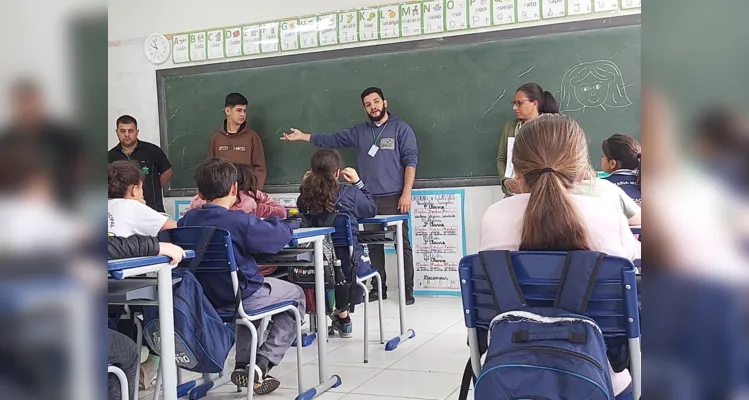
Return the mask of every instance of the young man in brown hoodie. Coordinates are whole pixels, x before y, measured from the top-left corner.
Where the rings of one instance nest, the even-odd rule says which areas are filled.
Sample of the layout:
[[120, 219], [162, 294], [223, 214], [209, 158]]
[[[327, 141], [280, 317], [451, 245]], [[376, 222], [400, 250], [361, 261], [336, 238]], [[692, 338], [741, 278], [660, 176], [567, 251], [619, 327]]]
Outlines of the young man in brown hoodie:
[[207, 158], [218, 157], [236, 163], [251, 165], [257, 177], [258, 183], [258, 190], [262, 190], [266, 180], [267, 170], [263, 147], [260, 135], [249, 127], [246, 122], [246, 116], [248, 101], [244, 95], [237, 93], [229, 93], [225, 99], [225, 112], [227, 117], [219, 130], [212, 135], [209, 145]]

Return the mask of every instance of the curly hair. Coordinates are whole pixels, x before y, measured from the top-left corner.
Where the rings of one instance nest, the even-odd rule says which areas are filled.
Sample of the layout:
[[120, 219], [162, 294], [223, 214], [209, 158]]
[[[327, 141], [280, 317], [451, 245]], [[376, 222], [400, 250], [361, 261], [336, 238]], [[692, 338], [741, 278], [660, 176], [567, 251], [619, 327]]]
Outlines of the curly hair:
[[108, 164], [108, 199], [114, 199], [125, 198], [129, 188], [132, 186], [138, 186], [141, 182], [141, 175], [138, 167], [135, 162], [128, 160], [121, 160]]
[[302, 182], [300, 186], [300, 200], [307, 208], [306, 213], [326, 213], [335, 211], [335, 204], [337, 197], [339, 188], [339, 184], [337, 180], [334, 176], [336, 172], [340, 170], [342, 164], [342, 160], [340, 155], [337, 151], [328, 149], [317, 150], [312, 156], [311, 161], [311, 173]]

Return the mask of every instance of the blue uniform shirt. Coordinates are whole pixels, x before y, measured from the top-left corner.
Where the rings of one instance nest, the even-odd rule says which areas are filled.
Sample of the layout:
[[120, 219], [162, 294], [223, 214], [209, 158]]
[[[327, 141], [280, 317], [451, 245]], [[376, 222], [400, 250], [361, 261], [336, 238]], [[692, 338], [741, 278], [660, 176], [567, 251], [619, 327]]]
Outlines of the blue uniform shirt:
[[620, 187], [627, 195], [637, 202], [641, 202], [641, 191], [637, 185], [637, 176], [635, 171], [626, 169], [621, 169], [613, 172], [607, 177], [605, 179]]

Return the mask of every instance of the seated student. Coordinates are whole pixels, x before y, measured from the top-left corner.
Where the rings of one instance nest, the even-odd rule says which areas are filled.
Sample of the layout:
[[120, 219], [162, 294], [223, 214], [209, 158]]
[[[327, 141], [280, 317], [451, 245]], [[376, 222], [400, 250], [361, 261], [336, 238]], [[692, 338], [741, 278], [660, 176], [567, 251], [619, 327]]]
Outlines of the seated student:
[[616, 134], [603, 141], [602, 146], [602, 170], [610, 175], [605, 179], [615, 184], [620, 188], [639, 205], [641, 201], [641, 147], [637, 140], [629, 136]]
[[[160, 243], [156, 237], [136, 235], [126, 237], [108, 236], [108, 259], [117, 259], [161, 255], [165, 255], [171, 258], [170, 264], [178, 264], [184, 256], [184, 249], [170, 243]], [[140, 349], [136, 348], [136, 343], [129, 337], [112, 329], [108, 329], [108, 363], [122, 369], [127, 378], [129, 391], [129, 398], [133, 399], [135, 384], [135, 374], [140, 358]], [[108, 400], [121, 400], [120, 386], [119, 382], [113, 374], [108, 376]]]
[[[276, 202], [267, 194], [258, 189], [258, 184], [257, 177], [252, 166], [240, 163], [234, 163], [239, 173], [238, 189], [239, 191], [235, 204], [231, 206], [231, 210], [240, 210], [257, 216], [261, 218], [276, 216], [280, 218], [286, 218], [286, 211], [284, 207]], [[197, 195], [192, 200], [189, 209], [198, 208], [202, 207], [206, 202]]]
[[147, 206], [143, 197], [143, 184], [140, 172], [136, 164], [132, 161], [122, 160], [108, 164], [108, 232], [116, 236], [126, 237], [135, 234], [151, 236], [157, 236], [159, 231], [176, 227], [175, 221]]
[[[296, 205], [302, 214], [320, 214], [337, 213], [349, 215], [351, 222], [353, 241], [353, 259], [356, 263], [356, 273], [360, 275], [370, 270], [371, 264], [363, 246], [358, 241], [358, 219], [376, 216], [377, 209], [372, 195], [364, 186], [356, 171], [352, 168], [341, 169], [342, 161], [340, 154], [336, 150], [324, 149], [315, 152], [311, 159], [311, 169], [305, 176], [300, 186], [300, 194]], [[349, 285], [336, 285], [336, 309], [332, 316], [332, 326], [344, 339], [353, 337], [351, 320], [348, 313], [362, 301], [364, 293], [354, 283], [353, 292], [350, 286], [356, 278], [352, 276], [352, 258], [347, 247], [336, 247], [336, 256], [341, 262], [341, 267]], [[339, 185], [338, 180], [340, 176], [353, 185]]]
[[[575, 181], [588, 170], [588, 150], [584, 132], [572, 118], [560, 114], [552, 115], [541, 116], [525, 124], [516, 138], [512, 158], [516, 175], [520, 181], [523, 193], [502, 200], [489, 207], [482, 220], [480, 250], [539, 250], [550, 251], [593, 250], [631, 259], [640, 258], [640, 244], [631, 233], [625, 217], [609, 203], [594, 197], [571, 194]], [[610, 366], [614, 391], [618, 395], [624, 394], [631, 381], [628, 371], [614, 373]]]
[[[251, 311], [284, 301], [292, 300], [297, 303], [300, 314], [304, 315], [306, 306], [304, 294], [300, 287], [288, 282], [272, 278], [265, 278], [258, 273], [258, 266], [251, 254], [258, 253], [277, 253], [292, 240], [292, 229], [276, 217], [264, 220], [242, 211], [229, 209], [236, 203], [239, 177], [237, 169], [231, 162], [217, 158], [206, 159], [198, 168], [195, 177], [199, 196], [208, 203], [199, 208], [189, 210], [178, 222], [178, 226], [213, 226], [230, 231], [239, 274], [245, 275], [239, 279], [244, 309]], [[293, 313], [286, 312], [272, 317], [273, 323], [264, 342], [259, 347], [255, 366], [248, 366], [250, 355], [250, 332], [246, 329], [238, 329], [235, 371], [231, 375], [231, 382], [240, 387], [248, 386], [248, 367], [255, 369], [254, 391], [258, 394], [268, 394], [279, 387], [280, 381], [268, 374], [271, 368], [278, 365], [295, 338], [296, 326]], [[235, 296], [231, 291], [232, 283], [229, 274], [196, 274], [209, 301], [221, 312], [234, 312]]]
[[642, 225], [641, 209], [639, 205], [619, 187], [610, 181], [603, 179], [597, 177], [593, 168], [589, 165], [587, 173], [574, 184], [571, 193], [574, 194], [594, 197], [602, 199], [613, 206], [626, 217], [630, 226]]

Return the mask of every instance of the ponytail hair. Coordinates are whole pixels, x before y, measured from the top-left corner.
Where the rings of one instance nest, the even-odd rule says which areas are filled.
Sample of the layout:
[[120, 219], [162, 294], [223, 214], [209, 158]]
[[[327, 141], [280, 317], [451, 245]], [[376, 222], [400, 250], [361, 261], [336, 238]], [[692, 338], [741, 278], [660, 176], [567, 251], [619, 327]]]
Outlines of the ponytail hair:
[[512, 159], [516, 174], [524, 178], [525, 185], [530, 191], [530, 198], [524, 214], [520, 250], [565, 251], [591, 249], [589, 233], [570, 195], [571, 190], [577, 178], [584, 175], [589, 165], [587, 141], [584, 132], [574, 120], [561, 114], [545, 114], [523, 124], [516, 138]]
[[247, 195], [254, 199], [256, 198], [256, 194], [258, 190], [258, 183], [257, 178], [254, 172], [254, 168], [250, 165], [242, 163], [234, 163], [235, 167], [236, 167], [239, 174], [238, 185], [238, 193], [243, 192]]
[[641, 190], [641, 145], [637, 140], [630, 136], [619, 134], [615, 134], [604, 140], [602, 144], [602, 151], [604, 156], [609, 159], [617, 162], [617, 169], [627, 169], [635, 171], [636, 175], [636, 185], [638, 190]]
[[314, 214], [334, 212], [339, 189], [339, 183], [334, 175], [341, 169], [342, 161], [340, 154], [337, 151], [329, 149], [323, 149], [315, 152], [312, 156], [310, 174], [302, 182], [300, 186], [300, 202], [307, 208], [301, 212]]
[[538, 101], [538, 110], [539, 114], [554, 114], [559, 113], [559, 107], [557, 101], [551, 93], [542, 89], [541, 86], [535, 83], [527, 83], [520, 86], [517, 91], [522, 91], [532, 101]]

